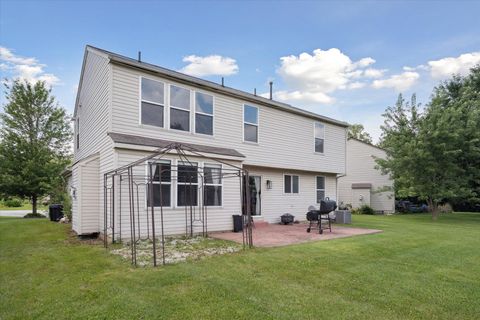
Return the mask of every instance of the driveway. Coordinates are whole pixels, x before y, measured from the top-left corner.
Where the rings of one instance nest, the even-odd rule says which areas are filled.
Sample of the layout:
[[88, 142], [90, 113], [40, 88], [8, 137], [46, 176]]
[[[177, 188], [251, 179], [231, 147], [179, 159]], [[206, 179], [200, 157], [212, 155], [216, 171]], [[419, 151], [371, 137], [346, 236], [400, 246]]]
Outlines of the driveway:
[[[0, 210], [0, 216], [3, 217], [17, 217], [21, 218], [28, 213], [30, 213], [33, 211], [31, 210]], [[46, 215], [46, 212], [38, 210], [37, 212], [41, 214]]]

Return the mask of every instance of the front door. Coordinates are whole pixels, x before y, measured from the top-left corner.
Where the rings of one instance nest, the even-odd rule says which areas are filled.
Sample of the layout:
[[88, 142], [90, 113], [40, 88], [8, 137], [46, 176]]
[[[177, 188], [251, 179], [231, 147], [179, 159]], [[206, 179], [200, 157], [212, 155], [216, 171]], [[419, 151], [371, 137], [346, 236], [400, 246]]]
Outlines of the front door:
[[250, 208], [252, 217], [253, 216], [260, 216], [261, 214], [261, 177], [259, 176], [249, 176], [249, 180], [250, 196], [251, 204]]

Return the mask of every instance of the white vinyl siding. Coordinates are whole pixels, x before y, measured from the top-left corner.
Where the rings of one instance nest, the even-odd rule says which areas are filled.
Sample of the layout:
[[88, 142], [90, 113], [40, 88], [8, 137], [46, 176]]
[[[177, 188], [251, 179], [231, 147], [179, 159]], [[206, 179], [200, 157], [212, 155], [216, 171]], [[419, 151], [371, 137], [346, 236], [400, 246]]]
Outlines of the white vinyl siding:
[[[75, 129], [75, 136], [78, 136], [78, 142], [79, 148], [74, 147], [74, 156], [72, 172], [75, 171], [76, 178], [72, 182], [72, 186], [77, 189], [77, 200], [73, 200], [72, 207], [72, 228], [78, 233], [87, 233], [98, 232], [103, 229], [103, 174], [114, 167], [113, 143], [106, 133], [111, 130], [112, 111], [111, 113], [112, 81], [111, 66], [107, 58], [91, 49], [87, 49], [85, 54], [83, 70], [79, 85], [78, 97], [74, 115], [80, 122]], [[91, 159], [93, 157], [98, 157], [99, 165], [96, 181], [91, 183], [87, 191], [98, 195], [98, 200], [87, 199], [84, 191], [80, 195], [81, 181], [85, 183], [85, 179], [78, 169], [79, 164]], [[83, 204], [90, 207], [90, 213], [95, 215], [84, 219], [82, 209]], [[92, 206], [97, 206], [95, 212]]]
[[[319, 160], [318, 155], [313, 152], [312, 131], [312, 123], [313, 119], [262, 105], [255, 105], [260, 109], [258, 118], [260, 145], [253, 143], [243, 143], [243, 105], [247, 102], [216, 92], [210, 92], [214, 99], [214, 137], [198, 134], [185, 133], [175, 130], [167, 130], [138, 124], [138, 107], [139, 99], [138, 80], [140, 76], [153, 77], [142, 72], [113, 64], [113, 106], [112, 131], [127, 134], [158, 138], [161, 132], [161, 139], [187, 143], [204, 144], [213, 146], [233, 148], [246, 156], [245, 164], [251, 165], [336, 173], [344, 173], [346, 128], [328, 123], [323, 123], [325, 127], [325, 150], [329, 151]], [[200, 89], [191, 85], [177, 83], [160, 77], [154, 77], [159, 81], [184, 87], [192, 91]]]
[[[375, 168], [376, 164], [374, 157], [381, 158], [386, 158], [385, 152], [381, 149], [351, 138], [347, 142], [347, 172], [346, 176], [340, 177], [338, 181], [338, 194], [339, 200], [345, 204], [358, 204], [360, 196], [376, 211], [393, 212], [395, 200], [393, 192], [389, 191], [380, 192], [386, 187], [393, 188], [393, 182], [388, 175], [382, 175], [380, 171]], [[370, 183], [373, 189], [352, 189], [352, 183]]]
[[[261, 191], [262, 217], [264, 221], [271, 223], [276, 223], [280, 222], [280, 216], [285, 213], [289, 213], [294, 215], [296, 220], [302, 221], [307, 220], [305, 216], [309, 206], [316, 204], [316, 190], [315, 179], [320, 173], [308, 172], [295, 172], [291, 174], [299, 176], [299, 193], [294, 195], [286, 195], [284, 192], [284, 171], [280, 169], [246, 166], [246, 168], [249, 172], [250, 176], [260, 176], [262, 179]], [[333, 200], [336, 200], [336, 176], [333, 174], [327, 174], [321, 173], [325, 177], [325, 196]], [[267, 190], [266, 183], [267, 180], [272, 181], [272, 188]]]
[[[208, 206], [208, 231], [217, 231], [230, 230], [233, 228], [232, 219], [232, 214], [241, 214], [240, 192], [239, 185], [239, 177], [233, 178], [225, 178], [222, 182], [222, 206]], [[185, 207], [174, 207], [168, 208], [163, 207], [165, 234], [184, 234], [185, 230]], [[122, 228], [122, 235], [125, 239], [130, 237], [128, 205], [128, 188], [126, 182], [122, 188], [122, 204], [120, 205], [119, 189], [117, 184], [117, 189], [116, 199], [117, 203], [116, 216], [116, 231], [117, 237], [120, 230], [119, 225], [121, 220]], [[118, 160], [117, 165], [122, 166], [138, 160], [148, 155], [148, 152], [121, 149], [117, 149], [115, 153]], [[142, 234], [146, 234], [147, 230], [147, 212], [145, 187], [140, 187], [139, 191], [140, 217], [140, 226]], [[146, 174], [144, 166], [134, 167], [133, 174], [142, 175]], [[166, 155], [165, 160], [171, 161], [173, 165], [181, 161], [174, 155]], [[201, 168], [205, 159], [190, 156], [190, 160], [197, 163]], [[154, 213], [157, 226], [160, 226], [160, 208], [156, 208]], [[202, 230], [201, 225], [194, 224], [194, 232], [199, 232]], [[226, 160], [226, 163], [230, 163], [240, 167], [240, 162]], [[172, 188], [175, 189], [175, 182], [172, 178]], [[161, 235], [159, 227], [156, 234]], [[172, 198], [172, 205], [177, 201]]]

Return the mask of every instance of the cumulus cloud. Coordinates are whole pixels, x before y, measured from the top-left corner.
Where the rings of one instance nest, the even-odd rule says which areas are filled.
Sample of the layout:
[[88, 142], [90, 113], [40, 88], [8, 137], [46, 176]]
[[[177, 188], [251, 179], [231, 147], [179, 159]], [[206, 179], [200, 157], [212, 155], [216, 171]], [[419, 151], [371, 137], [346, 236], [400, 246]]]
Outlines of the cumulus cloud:
[[442, 59], [429, 61], [428, 64], [432, 78], [437, 79], [442, 79], [447, 78], [455, 74], [466, 75], [472, 67], [480, 63], [480, 50], [479, 52], [475, 52], [463, 54], [457, 57], [447, 57]]
[[185, 67], [181, 69], [181, 72], [194, 76], [205, 76], [218, 75], [225, 76], [232, 75], [237, 73], [239, 69], [235, 59], [218, 55], [213, 55], [202, 57], [194, 55], [190, 55], [183, 58], [183, 62], [189, 63]]
[[53, 74], [44, 72], [46, 65], [40, 63], [36, 58], [30, 57], [22, 57], [15, 54], [9, 49], [4, 47], [0, 47], [0, 69], [5, 72], [10, 74], [13, 78], [17, 78], [34, 83], [38, 81], [44, 81], [51, 86], [59, 83], [59, 78]]
[[288, 100], [326, 104], [334, 102], [334, 98], [330, 94], [338, 90], [359, 89], [367, 84], [361, 81], [367, 78], [378, 77], [382, 75], [384, 71], [369, 67], [376, 62], [372, 57], [363, 58], [357, 61], [352, 61], [352, 59], [335, 47], [327, 50], [317, 49], [313, 51], [313, 54], [303, 52], [297, 56], [293, 55], [281, 57], [281, 64], [277, 71], [287, 85], [290, 90], [274, 92], [275, 98], [281, 100]]
[[388, 78], [384, 79], [374, 80], [371, 86], [376, 89], [385, 88], [392, 88], [398, 92], [406, 90], [413, 86], [420, 77], [419, 73], [412, 71], [406, 71], [400, 74], [393, 75]]

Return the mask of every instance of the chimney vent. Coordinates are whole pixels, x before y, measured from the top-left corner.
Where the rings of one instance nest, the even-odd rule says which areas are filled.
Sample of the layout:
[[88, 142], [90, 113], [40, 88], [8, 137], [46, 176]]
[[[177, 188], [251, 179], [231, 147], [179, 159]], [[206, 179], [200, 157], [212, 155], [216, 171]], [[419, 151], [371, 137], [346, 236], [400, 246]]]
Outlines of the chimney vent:
[[138, 62], [141, 62], [141, 51], [138, 51]]
[[273, 82], [271, 81], [269, 82], [270, 90], [270, 100], [272, 100], [273, 92]]

